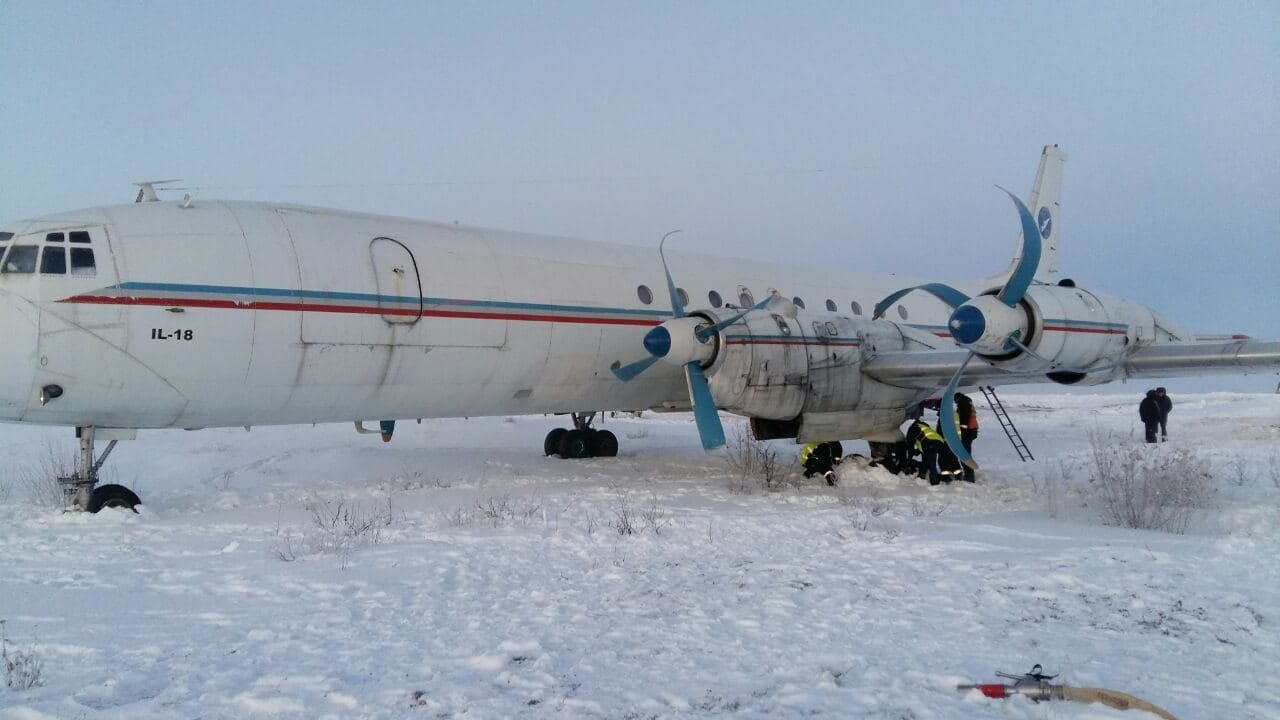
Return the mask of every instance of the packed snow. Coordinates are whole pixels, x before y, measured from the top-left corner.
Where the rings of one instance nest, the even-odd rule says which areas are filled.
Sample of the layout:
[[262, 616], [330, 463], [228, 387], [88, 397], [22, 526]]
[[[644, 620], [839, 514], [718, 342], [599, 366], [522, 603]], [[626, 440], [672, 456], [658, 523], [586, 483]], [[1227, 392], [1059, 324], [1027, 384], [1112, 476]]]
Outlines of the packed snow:
[[[5, 426], [0, 434], [0, 611], [9, 657], [36, 660], [33, 688], [0, 688], [0, 718], [667, 718], [678, 717], [1035, 718], [1150, 718], [1101, 706], [987, 699], [956, 684], [995, 681], [994, 671], [1024, 672], [1037, 662], [1069, 684], [1110, 688], [1136, 695], [1182, 718], [1280, 718], [1280, 395], [1175, 394], [1169, 443], [1143, 452], [1195, 451], [1212, 463], [1215, 495], [1184, 535], [1106, 526], [1088, 483], [1091, 431], [1139, 442], [1138, 395], [1008, 394], [1006, 404], [1038, 460], [1022, 464], [980, 398], [979, 484], [938, 486], [844, 463], [837, 488], [798, 477], [794, 443], [771, 443], [788, 465], [784, 487], [772, 491], [738, 482], [722, 456], [703, 454], [688, 414], [606, 417], [602, 424], [621, 440], [618, 458], [570, 461], [542, 456], [542, 436], [565, 418], [495, 418], [401, 423], [391, 444], [335, 426], [144, 432], [118, 447], [106, 465], [107, 479], [134, 488], [145, 501], [139, 514], [109, 508], [94, 517], [49, 504], [51, 467], [74, 451], [70, 430]], [[731, 435], [742, 423], [726, 417]]]

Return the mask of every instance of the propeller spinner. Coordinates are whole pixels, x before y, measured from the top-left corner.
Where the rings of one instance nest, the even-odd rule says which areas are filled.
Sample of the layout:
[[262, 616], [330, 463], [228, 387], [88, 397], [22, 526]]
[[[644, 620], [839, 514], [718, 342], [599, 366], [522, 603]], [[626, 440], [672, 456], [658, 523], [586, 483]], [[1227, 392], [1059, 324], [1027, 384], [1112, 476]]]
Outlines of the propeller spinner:
[[687, 315], [665, 258], [664, 246], [667, 239], [681, 231], [677, 230], [665, 234], [658, 245], [673, 310], [673, 317], [650, 330], [644, 337], [642, 343], [649, 356], [624, 365], [618, 360], [611, 365], [611, 371], [621, 381], [628, 382], [659, 361], [683, 366], [695, 420], [704, 449], [710, 450], [725, 445], [724, 430], [702, 365], [713, 357], [715, 347], [712, 341], [718, 333], [738, 321], [749, 312], [764, 308], [774, 300], [772, 296], [753, 306], [716, 323], [709, 323], [705, 318]]

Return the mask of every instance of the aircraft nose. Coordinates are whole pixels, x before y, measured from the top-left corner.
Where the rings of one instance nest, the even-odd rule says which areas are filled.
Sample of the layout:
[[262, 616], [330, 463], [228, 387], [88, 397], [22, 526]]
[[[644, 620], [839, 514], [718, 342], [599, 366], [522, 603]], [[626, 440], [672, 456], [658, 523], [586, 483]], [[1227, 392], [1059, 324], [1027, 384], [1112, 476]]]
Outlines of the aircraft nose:
[[37, 365], [38, 311], [30, 302], [10, 292], [0, 289], [0, 421], [18, 420], [22, 417], [33, 396], [32, 386]]

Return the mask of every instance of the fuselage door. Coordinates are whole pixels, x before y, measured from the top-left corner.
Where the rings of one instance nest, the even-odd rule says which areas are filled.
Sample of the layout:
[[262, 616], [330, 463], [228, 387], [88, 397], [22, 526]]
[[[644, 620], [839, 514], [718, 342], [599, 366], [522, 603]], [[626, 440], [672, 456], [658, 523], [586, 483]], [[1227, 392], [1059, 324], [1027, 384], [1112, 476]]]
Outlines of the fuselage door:
[[370, 243], [370, 251], [376, 279], [377, 304], [382, 317], [387, 322], [397, 324], [414, 324], [421, 318], [423, 307], [422, 289], [416, 261], [411, 251], [399, 241], [386, 237], [377, 237]]

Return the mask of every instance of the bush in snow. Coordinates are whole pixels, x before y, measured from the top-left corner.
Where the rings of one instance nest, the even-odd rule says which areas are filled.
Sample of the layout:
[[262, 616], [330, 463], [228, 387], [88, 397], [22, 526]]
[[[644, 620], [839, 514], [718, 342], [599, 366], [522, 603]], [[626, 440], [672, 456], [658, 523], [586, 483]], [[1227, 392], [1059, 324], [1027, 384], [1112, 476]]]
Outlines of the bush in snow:
[[6, 686], [13, 690], [26, 690], [43, 685], [43, 660], [33, 646], [24, 649], [10, 649], [4, 620], [0, 620], [0, 656], [4, 665]]
[[748, 428], [739, 426], [726, 445], [726, 453], [731, 473], [729, 488], [731, 492], [749, 493], [755, 488], [771, 490], [780, 488], [783, 482], [784, 470], [778, 459], [777, 452], [766, 442], [756, 439]]
[[1188, 448], [1142, 444], [1097, 431], [1090, 431], [1089, 479], [1094, 497], [1101, 507], [1104, 522], [1122, 527], [1185, 533], [1190, 523], [1199, 511], [1212, 505], [1216, 489], [1206, 460]]
[[391, 494], [384, 501], [367, 505], [340, 500], [332, 502], [311, 497], [306, 499], [303, 504], [310, 516], [310, 529], [296, 538], [287, 531], [281, 536], [276, 548], [277, 559], [290, 562], [307, 555], [333, 554], [339, 557], [345, 569], [351, 552], [359, 547], [379, 544], [383, 541], [386, 530], [393, 526], [397, 518]]
[[611, 526], [621, 536], [637, 535], [646, 532], [651, 532], [656, 535], [670, 525], [666, 511], [659, 505], [656, 497], [651, 498], [649, 504], [639, 509], [633, 504], [629, 495], [624, 491], [619, 490], [613, 506]]
[[510, 525], [525, 525], [536, 519], [545, 519], [546, 514], [543, 505], [534, 499], [524, 498], [512, 498], [508, 493], [479, 500], [472, 506], [461, 506], [456, 508], [445, 517], [448, 524], [454, 527], [463, 527], [483, 523], [495, 528]]
[[54, 443], [46, 442], [45, 451], [39, 461], [19, 473], [18, 482], [25, 491], [28, 500], [34, 504], [47, 507], [61, 507], [67, 502], [58, 478], [71, 475], [74, 467], [73, 461], [59, 452]]

